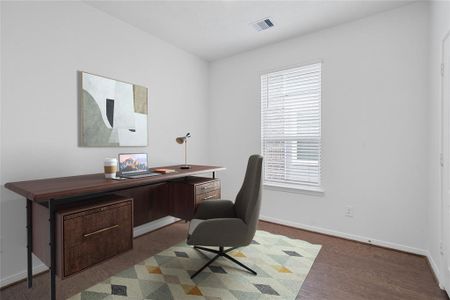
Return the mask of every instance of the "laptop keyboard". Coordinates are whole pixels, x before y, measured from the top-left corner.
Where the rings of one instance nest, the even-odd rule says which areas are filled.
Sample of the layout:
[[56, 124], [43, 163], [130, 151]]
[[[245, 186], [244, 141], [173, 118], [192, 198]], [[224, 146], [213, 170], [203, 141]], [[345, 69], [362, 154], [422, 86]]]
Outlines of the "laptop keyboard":
[[145, 173], [143, 174], [139, 174], [127, 175], [123, 175], [120, 177], [127, 178], [140, 178], [154, 176], [160, 175], [160, 173]]

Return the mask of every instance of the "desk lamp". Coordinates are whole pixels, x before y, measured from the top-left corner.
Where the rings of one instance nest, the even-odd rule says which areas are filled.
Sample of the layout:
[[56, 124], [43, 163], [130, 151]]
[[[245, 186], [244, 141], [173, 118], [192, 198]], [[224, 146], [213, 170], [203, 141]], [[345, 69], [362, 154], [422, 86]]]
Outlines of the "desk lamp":
[[191, 135], [190, 133], [187, 133], [185, 136], [179, 137], [176, 138], [176, 142], [179, 144], [185, 144], [185, 164], [179, 168], [183, 169], [189, 169], [192, 167], [187, 164], [187, 142], [189, 137], [190, 139]]

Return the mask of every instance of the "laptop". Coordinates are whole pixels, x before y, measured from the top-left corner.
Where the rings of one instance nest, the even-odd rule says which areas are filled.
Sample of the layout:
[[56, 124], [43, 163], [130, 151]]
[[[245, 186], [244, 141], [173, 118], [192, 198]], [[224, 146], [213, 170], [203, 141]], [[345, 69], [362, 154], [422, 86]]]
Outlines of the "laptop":
[[155, 172], [151, 172], [148, 168], [148, 157], [147, 153], [128, 153], [124, 154], [118, 154], [119, 170], [119, 177], [124, 178], [139, 178], [160, 175], [160, 174]]

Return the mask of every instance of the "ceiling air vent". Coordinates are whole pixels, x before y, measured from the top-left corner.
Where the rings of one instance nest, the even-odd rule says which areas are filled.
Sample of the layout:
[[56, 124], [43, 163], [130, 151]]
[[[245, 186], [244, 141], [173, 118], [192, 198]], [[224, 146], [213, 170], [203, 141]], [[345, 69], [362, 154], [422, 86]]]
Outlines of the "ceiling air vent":
[[270, 28], [274, 26], [273, 22], [269, 19], [271, 18], [264, 18], [266, 19], [259, 20], [250, 24], [258, 31], [262, 31]]

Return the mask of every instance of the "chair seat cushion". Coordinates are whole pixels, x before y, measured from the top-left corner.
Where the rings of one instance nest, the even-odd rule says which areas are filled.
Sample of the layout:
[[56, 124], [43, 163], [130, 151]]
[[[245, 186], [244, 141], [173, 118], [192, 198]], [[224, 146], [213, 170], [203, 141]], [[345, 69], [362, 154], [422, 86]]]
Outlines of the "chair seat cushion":
[[188, 235], [191, 235], [199, 224], [205, 220], [197, 219], [192, 219], [190, 222], [188, 231]]
[[248, 225], [238, 218], [215, 218], [206, 220], [200, 219], [192, 219], [189, 228], [187, 241], [187, 245], [209, 246], [236, 247], [249, 245], [254, 235], [254, 232], [249, 231]]

